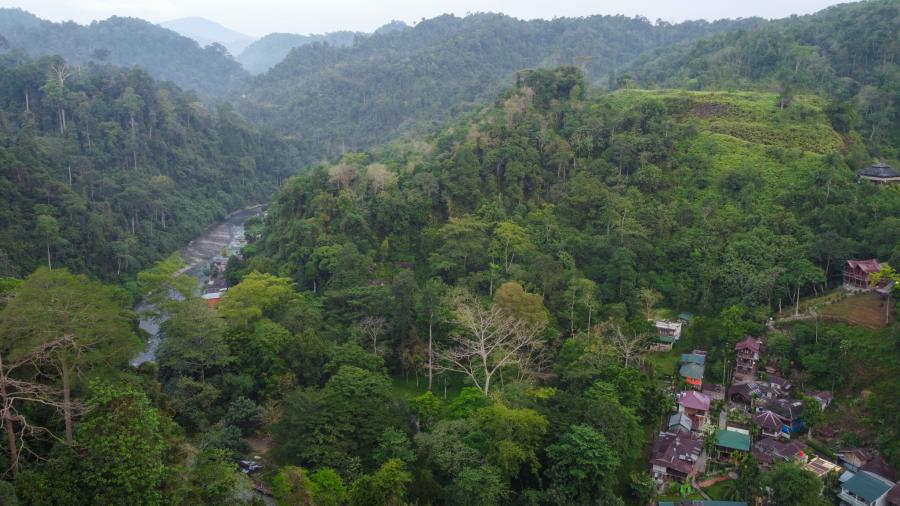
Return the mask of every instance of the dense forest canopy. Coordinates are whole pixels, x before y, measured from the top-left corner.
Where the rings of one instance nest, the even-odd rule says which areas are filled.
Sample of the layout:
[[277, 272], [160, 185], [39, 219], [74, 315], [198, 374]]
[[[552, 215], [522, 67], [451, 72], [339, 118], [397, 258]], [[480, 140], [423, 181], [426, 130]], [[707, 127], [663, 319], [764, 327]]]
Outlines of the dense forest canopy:
[[515, 71], [525, 68], [579, 63], [593, 80], [600, 77], [648, 49], [763, 23], [758, 19], [686, 22], [675, 25], [664, 23], [653, 24], [646, 19], [611, 16], [524, 21], [498, 14], [475, 14], [460, 18], [448, 15], [422, 21], [413, 27], [397, 27], [360, 39], [351, 47], [342, 48], [329, 44], [311, 44], [296, 48], [279, 65], [248, 83], [237, 106], [247, 117], [296, 136], [306, 144], [308, 153], [331, 156], [346, 150], [365, 148], [422, 125], [434, 126], [490, 98], [513, 81]]
[[7, 276], [23, 276], [42, 264], [68, 267], [105, 278], [134, 273], [175, 250], [215, 220], [244, 205], [262, 203], [285, 177], [294, 172], [297, 151], [273, 134], [255, 128], [225, 105], [211, 110], [196, 96], [169, 84], [156, 82], [140, 69], [125, 70], [106, 65], [73, 66], [57, 56], [31, 60], [12, 54], [0, 54], [0, 190], [3, 196], [0, 205], [0, 272]]
[[[680, 359], [706, 364], [699, 390], [723, 394], [737, 379], [736, 342], [761, 346], [756, 378], [792, 405], [803, 407], [802, 423], [789, 442], [832, 462], [838, 449], [865, 448], [886, 469], [900, 466], [900, 273], [900, 186], [862, 180], [855, 173], [877, 160], [896, 166], [896, 3], [881, 0], [840, 6], [801, 18], [669, 24], [616, 16], [524, 22], [500, 15], [443, 16], [409, 27], [397, 21], [348, 46], [306, 43], [243, 91], [239, 111], [151, 77], [150, 70], [0, 49], [0, 434], [0, 504], [21, 505], [406, 505], [646, 505], [657, 499], [700, 499], [692, 484], [709, 477], [702, 494], [769, 506], [824, 506], [838, 503], [838, 473], [816, 476], [797, 461], [763, 461], [758, 452], [721, 451], [716, 431], [721, 415], [756, 444], [765, 436], [751, 420], [763, 397], [743, 406], [729, 398], [709, 402], [708, 422], [686, 430], [708, 466], [702, 477], [658, 483], [650, 457], [690, 381], [680, 375]], [[230, 211], [270, 199], [265, 213], [246, 222], [242, 253], [210, 263], [200, 289], [176, 252], [181, 245]], [[844, 293], [841, 269], [849, 258], [879, 258], [864, 295]], [[665, 350], [654, 319], [685, 322], [681, 338]], [[149, 362], [131, 362], [150, 334], [160, 340]], [[17, 26], [48, 26], [21, 11], [3, 12]], [[855, 303], [867, 320], [836, 312]], [[323, 159], [304, 169], [298, 160]]]
[[215, 44], [203, 48], [196, 42], [167, 29], [140, 19], [115, 17], [85, 25], [72, 22], [56, 23], [40, 19], [20, 9], [0, 9], [0, 34], [9, 46], [3, 49], [22, 49], [28, 56], [60, 55], [72, 66], [107, 63], [126, 68], [138, 66], [157, 80], [172, 81], [184, 89], [193, 90], [205, 97], [218, 97], [239, 86], [249, 75], [221, 45]]

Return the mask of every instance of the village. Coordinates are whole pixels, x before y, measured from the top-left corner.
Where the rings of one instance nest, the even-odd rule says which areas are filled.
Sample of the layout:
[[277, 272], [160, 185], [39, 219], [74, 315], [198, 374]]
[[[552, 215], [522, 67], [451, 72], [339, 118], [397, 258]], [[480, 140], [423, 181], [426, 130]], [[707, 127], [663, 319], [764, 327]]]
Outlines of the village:
[[[751, 460], [763, 470], [770, 470], [781, 461], [795, 463], [819, 477], [844, 506], [900, 506], [900, 476], [875, 449], [842, 446], [838, 428], [819, 423], [837, 401], [831, 391], [802, 389], [791, 383], [790, 373], [767, 352], [767, 337], [776, 331], [777, 322], [770, 318], [764, 334], [757, 336], [748, 335], [737, 342], [724, 362], [728, 369], [725, 384], [709, 382], [709, 356], [707, 350], [693, 349], [680, 352], [677, 368], [677, 387], [672, 390], [675, 409], [664, 421], [648, 455], [648, 467], [658, 487], [659, 505], [748, 506], [748, 501], [725, 501], [729, 481], [738, 479], [745, 463]], [[882, 265], [877, 259], [851, 260], [844, 264], [842, 291], [850, 297], [864, 298], [876, 311], [888, 304], [893, 283], [872, 283], [872, 275], [882, 270]], [[658, 336], [651, 349], [659, 353], [676, 353], [682, 336], [695, 318], [691, 313], [681, 313], [675, 318], [654, 320]], [[795, 313], [784, 320], [798, 319], [803, 316]], [[817, 420], [813, 427], [808, 421]]]

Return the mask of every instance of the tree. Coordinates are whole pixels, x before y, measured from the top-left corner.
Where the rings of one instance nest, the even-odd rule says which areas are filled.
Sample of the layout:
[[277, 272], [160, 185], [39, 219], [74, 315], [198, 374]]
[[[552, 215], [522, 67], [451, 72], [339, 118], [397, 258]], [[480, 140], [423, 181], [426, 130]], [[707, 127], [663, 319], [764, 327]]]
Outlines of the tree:
[[412, 475], [406, 470], [406, 466], [400, 459], [391, 459], [386, 462], [372, 475], [364, 475], [354, 482], [349, 495], [349, 506], [403, 506], [406, 493], [406, 487], [412, 480]]
[[293, 283], [290, 279], [278, 277], [254, 271], [244, 277], [240, 284], [229, 289], [219, 305], [218, 312], [233, 324], [237, 326], [248, 326], [251, 322], [264, 316], [272, 316], [277, 312], [283, 309], [285, 304], [294, 297]]
[[893, 282], [892, 290], [887, 293], [884, 303], [885, 311], [885, 326], [890, 322], [890, 309], [892, 292], [900, 291], [900, 274], [890, 265], [884, 262], [880, 271], [871, 275], [871, 283], [874, 288], [882, 284], [888, 285]]
[[51, 254], [51, 244], [58, 240], [59, 233], [60, 229], [57, 220], [52, 216], [45, 214], [39, 214], [36, 219], [36, 225], [35, 229], [38, 234], [44, 238], [46, 247], [46, 256], [48, 269], [52, 269]]
[[477, 468], [469, 467], [462, 470], [455, 478], [449, 491], [448, 504], [454, 505], [491, 506], [504, 503], [509, 494], [509, 488], [497, 469], [491, 466], [482, 466]]
[[382, 335], [387, 329], [387, 322], [384, 317], [376, 316], [368, 316], [360, 320], [357, 326], [362, 333], [369, 338], [372, 344], [372, 352], [378, 355], [378, 337]]
[[620, 326], [613, 323], [605, 324], [606, 334], [615, 351], [623, 362], [626, 368], [636, 360], [640, 361], [648, 348], [649, 338], [647, 334], [638, 334], [630, 336], [626, 335]]
[[514, 317], [536, 327], [545, 328], [549, 322], [549, 313], [543, 303], [542, 299], [539, 295], [526, 292], [520, 284], [515, 282], [505, 282], [494, 292], [494, 303], [506, 314]]
[[339, 506], [345, 503], [347, 492], [344, 482], [340, 475], [334, 469], [328, 468], [322, 468], [313, 472], [310, 476], [310, 487], [313, 497], [315, 506]]
[[508, 221], [504, 221], [499, 223], [494, 227], [493, 236], [490, 247], [491, 257], [500, 258], [502, 263], [504, 273], [508, 274], [511, 266], [517, 255], [522, 257], [528, 254], [534, 250], [534, 246], [526, 230], [518, 224]]
[[434, 359], [434, 326], [448, 318], [444, 298], [447, 288], [445, 284], [438, 278], [431, 278], [425, 284], [419, 292], [415, 302], [418, 307], [417, 314], [424, 315], [427, 323], [428, 335], [427, 353], [428, 355], [428, 391], [432, 391], [433, 385]]
[[547, 493], [551, 501], [560, 504], [576, 504], [580, 505], [603, 504], [615, 504], [616, 499], [613, 493], [616, 472], [620, 464], [619, 458], [610, 447], [605, 437], [586, 425], [573, 425], [562, 435], [557, 443], [547, 448], [547, 455], [550, 462], [547, 474], [551, 481]]
[[161, 369], [168, 371], [177, 376], [187, 375], [205, 383], [207, 371], [211, 368], [226, 366], [232, 359], [228, 347], [223, 337], [225, 324], [221, 317], [200, 298], [192, 297], [178, 304], [160, 328], [165, 337], [161, 342], [158, 354], [158, 359]]
[[89, 410], [79, 429], [78, 444], [83, 453], [81, 464], [83, 471], [83, 483], [87, 490], [85, 495], [93, 504], [158, 504], [162, 501], [160, 489], [163, 472], [163, 440], [160, 431], [160, 415], [151, 405], [145, 394], [125, 385], [115, 386], [98, 381], [91, 381], [90, 388], [92, 393], [87, 402]]
[[93, 367], [123, 365], [134, 356], [141, 345], [140, 340], [134, 335], [128, 310], [121, 292], [81, 276], [72, 275], [65, 269], [52, 270], [40, 268], [16, 288], [14, 297], [0, 315], [0, 335], [13, 360], [27, 355], [47, 344], [64, 337], [71, 341], [71, 346], [56, 349], [46, 359], [55, 370], [63, 388], [63, 407], [67, 441], [71, 446], [73, 439], [73, 419], [75, 408], [71, 394], [74, 381]]
[[762, 483], [770, 489], [770, 503], [774, 506], [822, 506], [826, 503], [821, 495], [822, 483], [812, 472], [808, 471], [793, 463], [778, 463], [774, 469], [763, 476]]
[[486, 308], [470, 296], [464, 296], [456, 302], [454, 318], [461, 331], [450, 338], [455, 345], [440, 352], [441, 369], [463, 373], [486, 395], [490, 392], [491, 382], [495, 374], [506, 366], [527, 364], [524, 357], [539, 345], [538, 337], [543, 328], [506, 314], [501, 308], [496, 305]]
[[661, 294], [651, 288], [642, 288], [639, 292], [639, 296], [641, 301], [645, 319], [649, 320], [653, 319], [653, 308], [662, 298]]
[[545, 417], [532, 409], [521, 409], [511, 408], [499, 402], [476, 411], [471, 419], [477, 430], [484, 435], [485, 459], [499, 471], [504, 478], [511, 479], [518, 476], [523, 466], [527, 466], [533, 475], [537, 477], [540, 465], [537, 454], [541, 446], [542, 440], [548, 429], [549, 423]]
[[810, 397], [803, 397], [803, 423], [809, 434], [811, 437], [813, 429], [823, 421], [823, 415], [821, 403], [817, 399]]
[[656, 495], [657, 489], [657, 485], [653, 477], [648, 472], [644, 471], [645, 472], [634, 472], [630, 474], [630, 485], [632, 493], [638, 500], [639, 504], [644, 505], [650, 503]]
[[286, 466], [281, 468], [272, 480], [272, 491], [278, 506], [312, 506], [316, 504], [313, 500], [311, 491], [312, 485], [304, 469], [296, 466]]

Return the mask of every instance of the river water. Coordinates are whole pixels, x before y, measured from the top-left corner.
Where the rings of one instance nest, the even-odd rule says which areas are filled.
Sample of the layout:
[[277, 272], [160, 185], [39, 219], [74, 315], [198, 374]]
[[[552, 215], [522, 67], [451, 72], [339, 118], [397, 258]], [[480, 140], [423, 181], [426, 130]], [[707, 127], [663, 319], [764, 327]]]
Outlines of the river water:
[[[209, 280], [209, 267], [215, 258], [239, 254], [245, 244], [244, 223], [251, 217], [261, 214], [263, 207], [259, 205], [233, 213], [223, 221], [211, 227], [202, 235], [192, 240], [180, 250], [180, 254], [185, 263], [182, 272], [196, 279], [198, 293], [202, 292], [202, 288]], [[140, 326], [149, 336], [147, 348], [132, 359], [131, 365], [136, 367], [143, 363], [154, 360], [160, 341], [159, 326], [163, 322], [152, 314], [153, 306], [143, 301], [135, 307], [135, 311], [141, 315]]]

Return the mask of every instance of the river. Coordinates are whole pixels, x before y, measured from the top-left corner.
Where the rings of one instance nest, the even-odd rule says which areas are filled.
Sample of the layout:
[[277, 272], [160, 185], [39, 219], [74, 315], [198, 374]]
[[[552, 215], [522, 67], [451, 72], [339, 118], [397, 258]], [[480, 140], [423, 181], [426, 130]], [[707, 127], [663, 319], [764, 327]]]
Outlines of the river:
[[[180, 254], [185, 263], [182, 272], [196, 279], [198, 292], [202, 292], [202, 287], [209, 282], [208, 266], [218, 257], [226, 257], [240, 253], [245, 243], [244, 224], [248, 218], [261, 214], [263, 206], [257, 205], [231, 214], [226, 219], [211, 227], [202, 235], [192, 240], [180, 250]], [[153, 307], [144, 300], [135, 307], [135, 311], [141, 315], [140, 326], [149, 336], [147, 348], [132, 359], [131, 365], [135, 367], [146, 362], [155, 360], [156, 354], [160, 341], [159, 329], [161, 320], [151, 315]]]

